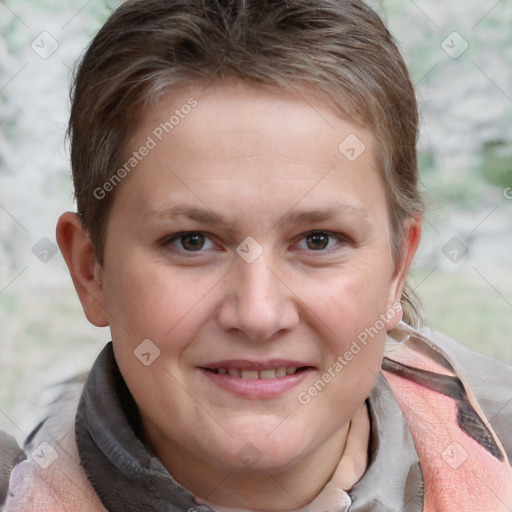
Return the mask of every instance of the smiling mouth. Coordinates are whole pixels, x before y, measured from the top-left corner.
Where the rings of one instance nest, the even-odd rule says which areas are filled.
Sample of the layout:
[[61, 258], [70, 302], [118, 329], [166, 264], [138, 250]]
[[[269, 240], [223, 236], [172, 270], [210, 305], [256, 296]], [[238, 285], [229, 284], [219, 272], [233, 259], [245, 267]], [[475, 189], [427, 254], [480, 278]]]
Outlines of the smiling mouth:
[[219, 375], [225, 375], [230, 377], [248, 380], [255, 380], [259, 379], [266, 380], [283, 378], [292, 375], [303, 372], [312, 367], [302, 366], [304, 367], [280, 367], [272, 369], [260, 370], [251, 370], [231, 368], [219, 368], [215, 369], [207, 368], [203, 369]]

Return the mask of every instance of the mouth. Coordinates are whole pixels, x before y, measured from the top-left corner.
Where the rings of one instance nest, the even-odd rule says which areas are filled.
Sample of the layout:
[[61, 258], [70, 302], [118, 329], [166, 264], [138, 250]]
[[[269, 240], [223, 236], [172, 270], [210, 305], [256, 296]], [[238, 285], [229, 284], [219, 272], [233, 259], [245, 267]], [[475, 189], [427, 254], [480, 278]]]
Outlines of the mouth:
[[221, 367], [215, 369], [211, 368], [202, 368], [205, 370], [220, 375], [224, 375], [235, 378], [239, 378], [247, 380], [255, 380], [259, 379], [266, 380], [283, 378], [292, 375], [303, 372], [313, 367], [307, 366], [303, 366], [299, 367], [293, 366], [286, 367], [285, 366], [261, 370], [235, 368]]
[[278, 359], [264, 362], [241, 360], [218, 361], [198, 368], [209, 381], [217, 386], [217, 388], [245, 398], [260, 399], [269, 399], [281, 396], [301, 383], [316, 368], [303, 362]]

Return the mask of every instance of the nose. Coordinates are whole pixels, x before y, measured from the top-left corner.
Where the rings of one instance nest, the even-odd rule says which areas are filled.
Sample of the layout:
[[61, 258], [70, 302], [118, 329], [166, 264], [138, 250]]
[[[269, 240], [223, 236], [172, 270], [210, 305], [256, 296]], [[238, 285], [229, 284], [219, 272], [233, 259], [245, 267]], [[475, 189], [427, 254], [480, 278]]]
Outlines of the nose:
[[270, 267], [266, 258], [262, 255], [255, 261], [250, 263], [240, 260], [226, 278], [222, 303], [218, 315], [218, 320], [222, 328], [227, 331], [243, 333], [247, 339], [254, 341], [265, 341], [273, 339], [278, 333], [283, 333], [292, 329], [299, 323], [299, 314], [297, 299], [292, 291], [285, 282], [278, 269]]

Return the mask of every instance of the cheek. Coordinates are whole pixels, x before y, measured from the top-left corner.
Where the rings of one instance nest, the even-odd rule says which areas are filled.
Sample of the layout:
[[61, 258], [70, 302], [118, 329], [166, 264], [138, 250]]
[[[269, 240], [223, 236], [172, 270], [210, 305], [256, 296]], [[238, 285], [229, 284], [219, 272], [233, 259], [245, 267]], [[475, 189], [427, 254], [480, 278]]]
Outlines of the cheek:
[[309, 283], [303, 283], [303, 294], [309, 298], [304, 301], [312, 312], [309, 317], [314, 329], [321, 332], [321, 336], [327, 348], [324, 364], [325, 368], [329, 368], [337, 361], [341, 361], [342, 369], [338, 364], [335, 373], [344, 376], [336, 379], [338, 383], [344, 382], [342, 386], [355, 389], [362, 384], [360, 380], [367, 380], [370, 390], [374, 377], [378, 372], [381, 364], [386, 334], [384, 318], [388, 311], [388, 297], [390, 284], [389, 275], [389, 268], [375, 264], [373, 266], [364, 264], [359, 266], [355, 265], [336, 275], [331, 275], [317, 282], [314, 287]]
[[387, 302], [385, 282], [379, 283], [382, 287], [379, 292], [376, 282], [353, 276], [337, 279], [336, 288], [328, 297], [326, 293], [323, 301], [317, 296], [314, 302], [314, 311], [318, 312], [319, 324], [322, 331], [325, 350], [324, 365], [319, 378], [324, 382], [328, 382], [322, 400], [331, 409], [352, 411], [365, 400], [373, 387], [381, 367], [386, 337], [385, 325], [381, 317], [386, 311]]
[[302, 283], [303, 294], [315, 315], [334, 331], [342, 331], [347, 335], [356, 335], [361, 329], [372, 326], [382, 313], [386, 312], [390, 288], [389, 269], [376, 265], [363, 263], [358, 265], [353, 265], [337, 273], [333, 272], [321, 279], [315, 281], [314, 285], [308, 281]]
[[105, 293], [113, 337], [125, 339], [130, 338], [134, 344], [147, 338], [161, 341], [172, 332], [179, 332], [181, 325], [186, 323], [191, 313], [201, 303], [215, 284], [212, 275], [195, 275], [187, 271], [173, 269], [166, 265], [151, 263], [143, 264], [144, 259], [135, 257], [127, 259], [112, 272], [106, 282]]

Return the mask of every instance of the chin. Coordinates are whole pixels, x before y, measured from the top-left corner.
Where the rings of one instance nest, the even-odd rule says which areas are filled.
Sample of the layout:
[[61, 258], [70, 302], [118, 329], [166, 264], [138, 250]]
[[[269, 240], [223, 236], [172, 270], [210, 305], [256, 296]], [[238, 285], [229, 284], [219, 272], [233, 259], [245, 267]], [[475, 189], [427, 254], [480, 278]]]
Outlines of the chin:
[[225, 461], [237, 471], [243, 470], [260, 471], [284, 471], [292, 467], [302, 458], [307, 455], [297, 450], [298, 446], [303, 447], [308, 444], [305, 439], [299, 439], [296, 433], [292, 436], [284, 430], [280, 436], [275, 433], [270, 435], [266, 435], [267, 429], [261, 429], [258, 435], [240, 435], [233, 439], [224, 454], [217, 455]]

